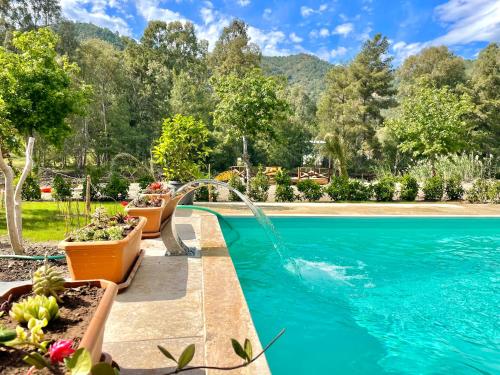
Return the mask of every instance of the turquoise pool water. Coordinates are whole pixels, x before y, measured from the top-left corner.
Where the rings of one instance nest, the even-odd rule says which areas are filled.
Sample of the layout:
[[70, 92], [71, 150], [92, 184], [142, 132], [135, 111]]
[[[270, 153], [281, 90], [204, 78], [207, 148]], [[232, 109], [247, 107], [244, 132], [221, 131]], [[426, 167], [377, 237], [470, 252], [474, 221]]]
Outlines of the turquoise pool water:
[[259, 336], [264, 346], [283, 327], [287, 333], [268, 351], [267, 358], [274, 375], [359, 374], [500, 374], [500, 218], [271, 218], [286, 245], [280, 257], [254, 218], [230, 218], [221, 219], [221, 225]]

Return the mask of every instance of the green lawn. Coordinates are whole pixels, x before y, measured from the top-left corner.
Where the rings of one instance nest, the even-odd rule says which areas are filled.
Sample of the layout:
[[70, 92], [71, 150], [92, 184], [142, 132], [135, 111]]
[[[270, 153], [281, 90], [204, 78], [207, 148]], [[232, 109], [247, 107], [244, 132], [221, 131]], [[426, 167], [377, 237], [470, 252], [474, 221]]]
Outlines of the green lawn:
[[[23, 234], [24, 238], [32, 241], [42, 241], [61, 240], [72, 230], [85, 224], [84, 211], [84, 202], [78, 202], [78, 207], [81, 216], [78, 218], [77, 202], [71, 202], [71, 220], [65, 220], [65, 212], [68, 212], [67, 203], [45, 202], [23, 202]], [[97, 202], [92, 204], [92, 210], [101, 206], [106, 208], [111, 215], [118, 212], [123, 212], [123, 208], [119, 203], [113, 202]], [[0, 235], [7, 235], [5, 213], [4, 209], [0, 208]]]

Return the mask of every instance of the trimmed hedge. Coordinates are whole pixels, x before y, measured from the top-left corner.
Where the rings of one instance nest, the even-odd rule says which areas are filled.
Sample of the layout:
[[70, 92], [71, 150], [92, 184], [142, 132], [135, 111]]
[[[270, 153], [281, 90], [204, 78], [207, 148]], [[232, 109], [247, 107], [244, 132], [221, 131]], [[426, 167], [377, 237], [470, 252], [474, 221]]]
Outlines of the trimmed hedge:
[[323, 190], [321, 186], [316, 182], [310, 179], [301, 180], [297, 183], [297, 187], [302, 196], [302, 200], [307, 200], [311, 202], [314, 201], [318, 201], [323, 195]]
[[423, 189], [425, 199], [431, 201], [438, 201], [442, 199], [444, 192], [444, 182], [441, 176], [437, 175], [427, 179], [424, 184]]
[[400, 199], [404, 201], [414, 201], [418, 195], [419, 188], [417, 179], [410, 175], [403, 175], [400, 180]]

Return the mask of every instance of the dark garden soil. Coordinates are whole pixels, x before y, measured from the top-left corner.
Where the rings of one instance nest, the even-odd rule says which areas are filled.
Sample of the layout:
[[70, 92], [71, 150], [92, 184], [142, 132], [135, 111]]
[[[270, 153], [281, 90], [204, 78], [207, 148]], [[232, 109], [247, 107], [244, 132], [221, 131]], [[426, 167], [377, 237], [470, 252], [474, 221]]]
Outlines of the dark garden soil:
[[[3, 281], [30, 280], [33, 271], [45, 263], [43, 260], [37, 261], [0, 258], [0, 282]], [[56, 242], [43, 242], [33, 243], [25, 242], [26, 251], [26, 255], [44, 256], [45, 254], [50, 255], [64, 255], [64, 252], [58, 249]], [[54, 266], [62, 273], [65, 278], [69, 276], [65, 258], [60, 260], [49, 260], [50, 265]], [[9, 245], [8, 240], [4, 238], [0, 238], [0, 254], [5, 255], [13, 255], [14, 253]]]
[[[105, 289], [87, 286], [82, 286], [76, 288], [66, 289], [61, 296], [63, 303], [59, 303], [59, 317], [49, 323], [47, 327], [43, 328], [45, 335], [43, 340], [52, 342], [61, 339], [70, 339], [74, 341], [74, 348], [76, 349], [83, 336], [92, 317], [104, 293]], [[30, 366], [22, 361], [23, 356], [20, 352], [7, 348], [0, 348], [0, 374], [4, 375], [19, 374], [26, 374]], [[13, 329], [18, 323], [5, 313], [0, 319], [0, 324]], [[35, 374], [49, 374], [48, 370], [38, 371]], [[65, 373], [61, 366], [62, 373]]]

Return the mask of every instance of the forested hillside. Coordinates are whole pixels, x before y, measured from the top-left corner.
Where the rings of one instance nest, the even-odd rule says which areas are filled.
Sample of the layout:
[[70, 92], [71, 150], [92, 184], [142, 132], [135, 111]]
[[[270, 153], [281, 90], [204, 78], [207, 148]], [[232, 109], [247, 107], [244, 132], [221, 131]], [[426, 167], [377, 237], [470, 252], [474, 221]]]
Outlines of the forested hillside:
[[327, 72], [331, 68], [331, 64], [314, 56], [306, 54], [298, 54], [287, 56], [263, 56], [262, 61], [262, 67], [265, 73], [272, 75], [285, 76], [291, 85], [297, 84], [303, 87], [313, 100], [317, 99], [324, 88], [324, 78]]

